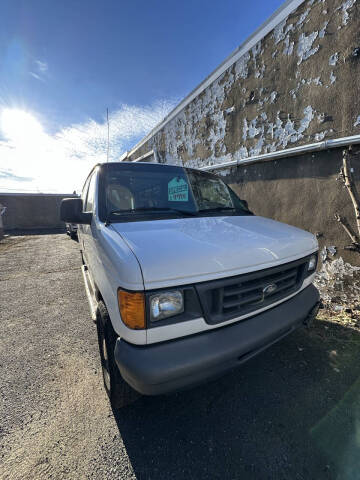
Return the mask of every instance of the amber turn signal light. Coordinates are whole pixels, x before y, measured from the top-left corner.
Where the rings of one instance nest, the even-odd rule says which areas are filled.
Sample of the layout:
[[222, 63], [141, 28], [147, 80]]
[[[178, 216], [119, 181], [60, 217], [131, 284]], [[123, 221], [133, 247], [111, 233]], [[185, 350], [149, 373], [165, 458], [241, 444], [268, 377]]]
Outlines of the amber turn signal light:
[[145, 329], [145, 298], [143, 293], [139, 292], [129, 292], [119, 289], [118, 292], [118, 301], [121, 318], [125, 325], [132, 329]]

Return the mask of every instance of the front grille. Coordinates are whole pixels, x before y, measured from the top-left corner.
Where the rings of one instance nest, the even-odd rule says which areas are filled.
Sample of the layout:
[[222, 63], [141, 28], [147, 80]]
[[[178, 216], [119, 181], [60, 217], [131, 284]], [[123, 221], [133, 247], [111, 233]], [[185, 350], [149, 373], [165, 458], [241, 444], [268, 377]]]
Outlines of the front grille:
[[201, 283], [196, 285], [207, 323], [215, 324], [256, 311], [280, 300], [295, 292], [300, 288], [304, 275], [306, 265], [309, 257], [306, 257], [299, 260], [278, 266], [229, 278]]

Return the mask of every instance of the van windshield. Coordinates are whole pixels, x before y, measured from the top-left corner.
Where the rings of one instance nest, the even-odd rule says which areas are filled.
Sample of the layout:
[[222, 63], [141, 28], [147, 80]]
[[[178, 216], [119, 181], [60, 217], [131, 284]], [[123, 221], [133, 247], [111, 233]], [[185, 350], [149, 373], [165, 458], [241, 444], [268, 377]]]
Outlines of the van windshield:
[[106, 169], [105, 180], [105, 196], [106, 218], [110, 222], [129, 221], [129, 217], [134, 220], [141, 220], [165, 216], [249, 215], [251, 214], [246, 205], [219, 177], [206, 172], [174, 166], [137, 163], [139, 164], [113, 164]]

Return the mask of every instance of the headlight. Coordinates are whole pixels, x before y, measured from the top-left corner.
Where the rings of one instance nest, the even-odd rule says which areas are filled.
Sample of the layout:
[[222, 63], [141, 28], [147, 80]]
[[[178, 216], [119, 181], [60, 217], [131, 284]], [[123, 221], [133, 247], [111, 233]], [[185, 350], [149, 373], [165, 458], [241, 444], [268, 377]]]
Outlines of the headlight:
[[312, 254], [310, 258], [308, 263], [308, 267], [307, 269], [308, 271], [312, 271], [316, 269], [317, 263], [317, 254]]
[[184, 311], [184, 304], [183, 295], [181, 291], [166, 291], [154, 295], [150, 297], [150, 317], [152, 321], [156, 321], [179, 314]]

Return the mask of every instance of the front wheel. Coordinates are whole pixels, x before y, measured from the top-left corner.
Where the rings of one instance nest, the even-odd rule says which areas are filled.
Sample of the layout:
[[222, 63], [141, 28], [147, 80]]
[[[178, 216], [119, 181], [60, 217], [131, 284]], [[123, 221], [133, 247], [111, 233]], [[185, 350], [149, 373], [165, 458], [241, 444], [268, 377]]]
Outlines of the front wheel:
[[98, 306], [97, 321], [97, 327], [99, 348], [102, 370], [104, 385], [106, 391], [109, 397], [111, 404], [114, 408], [120, 408], [134, 402], [140, 395], [128, 385], [123, 379], [115, 362], [114, 353], [115, 345], [117, 337], [116, 332], [113, 330], [108, 312], [103, 302], [99, 302]]

